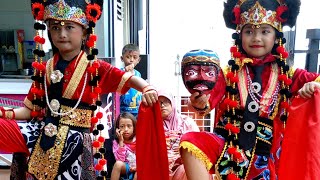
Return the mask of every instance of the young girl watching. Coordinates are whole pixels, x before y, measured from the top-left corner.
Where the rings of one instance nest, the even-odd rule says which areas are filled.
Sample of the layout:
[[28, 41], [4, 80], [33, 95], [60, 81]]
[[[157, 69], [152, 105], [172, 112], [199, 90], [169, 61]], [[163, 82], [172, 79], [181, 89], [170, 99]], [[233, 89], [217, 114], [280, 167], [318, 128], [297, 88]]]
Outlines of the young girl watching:
[[116, 161], [113, 168], [111, 176], [111, 180], [119, 180], [120, 176], [124, 176], [130, 180], [134, 179], [135, 180], [137, 179], [136, 166], [136, 159], [135, 155], [136, 147], [136, 139], [135, 135], [136, 119], [132, 114], [127, 112], [122, 112], [118, 117], [115, 123], [116, 131], [116, 138], [113, 142], [113, 151]]

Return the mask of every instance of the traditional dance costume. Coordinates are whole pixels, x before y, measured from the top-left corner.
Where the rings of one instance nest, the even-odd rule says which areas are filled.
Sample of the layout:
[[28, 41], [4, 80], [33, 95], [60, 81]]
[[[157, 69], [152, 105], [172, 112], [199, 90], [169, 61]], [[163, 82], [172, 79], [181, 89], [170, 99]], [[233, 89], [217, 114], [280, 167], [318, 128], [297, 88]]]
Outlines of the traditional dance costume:
[[[229, 66], [224, 72], [225, 88], [217, 89], [214, 88], [210, 97], [209, 104], [209, 110], [216, 108], [216, 123], [214, 133], [208, 133], [204, 132], [196, 133], [194, 132], [188, 133], [182, 137], [180, 147], [188, 150], [200, 160], [204, 163], [208, 171], [212, 174], [216, 174], [217, 179], [237, 180], [248, 179], [277, 179], [282, 140], [289, 109], [290, 101], [297, 93], [297, 92], [305, 83], [313, 81], [320, 81], [319, 75], [315, 73], [311, 73], [301, 69], [295, 70], [287, 65], [286, 60], [288, 55], [283, 46], [284, 40], [282, 31], [282, 25], [294, 26], [299, 9], [300, 2], [287, 1], [281, 2], [274, 0], [270, 1], [250, 0], [238, 1], [232, 0], [228, 0], [225, 4], [224, 16], [227, 27], [238, 30], [232, 36], [235, 41], [235, 45], [230, 50], [232, 54], [232, 59], [228, 62]], [[244, 51], [242, 47], [239, 31], [248, 24], [255, 28], [259, 28], [263, 24], [271, 25], [276, 31], [276, 36], [278, 43], [274, 45], [274, 49], [262, 59], [257, 59], [249, 57]], [[225, 92], [225, 96], [221, 100], [218, 96], [218, 106], [216, 93], [219, 90]], [[205, 109], [200, 112], [208, 112]]]

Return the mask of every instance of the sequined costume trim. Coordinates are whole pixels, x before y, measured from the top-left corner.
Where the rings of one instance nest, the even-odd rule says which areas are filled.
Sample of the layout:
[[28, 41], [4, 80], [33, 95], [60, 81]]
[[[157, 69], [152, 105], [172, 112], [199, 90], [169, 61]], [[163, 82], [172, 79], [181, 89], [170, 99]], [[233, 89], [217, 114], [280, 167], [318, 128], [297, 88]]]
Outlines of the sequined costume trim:
[[265, 123], [258, 121], [258, 125], [259, 124], [266, 127], [270, 129], [273, 129], [273, 127]]
[[53, 71], [54, 61], [52, 57], [51, 59], [49, 59], [47, 63], [48, 63], [48, 65], [46, 71], [46, 76], [47, 82], [50, 86], [51, 83], [50, 76]]
[[[64, 90], [63, 96], [64, 98], [71, 99], [74, 94], [74, 93], [79, 85], [78, 83], [81, 82], [81, 79], [85, 73], [89, 62], [87, 59], [87, 54], [85, 53], [83, 53], [81, 58], [79, 61], [79, 63], [76, 68], [65, 91]], [[82, 86], [86, 86], [85, 84]]]
[[23, 102], [25, 106], [29, 109], [31, 109], [31, 110], [35, 107], [36, 110], [40, 110], [41, 108], [39, 106], [35, 105], [33, 105], [32, 101], [31, 101], [26, 97], [25, 96], [24, 102]]
[[44, 17], [45, 21], [47, 19], [62, 20], [66, 20], [75, 22], [87, 27], [88, 21], [85, 13], [81, 8], [73, 6], [69, 6], [68, 4], [63, 1], [58, 1], [56, 2], [51, 4], [45, 7]]
[[63, 126], [63, 125], [59, 127], [58, 133], [53, 147], [46, 151], [45, 150], [44, 152], [40, 146], [41, 134], [39, 137], [32, 153], [28, 164], [28, 172], [34, 175], [37, 179], [42, 180], [53, 180], [56, 178], [58, 171], [61, 157], [67, 136], [69, 128], [68, 126]]
[[288, 72], [288, 76], [292, 78], [294, 74], [296, 69], [292, 67], [291, 67]]
[[187, 149], [189, 153], [190, 151], [192, 155], [193, 155], [198, 159], [203, 162], [206, 167], [206, 168], [208, 171], [212, 168], [213, 164], [211, 163], [209, 158], [208, 158], [206, 154], [197, 147], [189, 142], [183, 141], [182, 143], [181, 141], [179, 148]]
[[220, 156], [215, 165], [215, 180], [222, 180], [222, 179], [219, 172], [219, 163], [220, 163], [223, 156], [227, 148], [228, 144], [229, 143], [225, 143], [224, 146], [223, 150], [220, 155]]
[[[273, 94], [275, 93], [278, 82], [279, 69], [277, 64], [275, 63], [274, 62], [271, 66], [271, 71], [270, 75], [271, 77], [269, 79], [267, 91], [263, 92], [262, 98], [260, 100], [260, 105], [263, 112], [268, 112], [269, 107], [273, 99]], [[260, 113], [261, 115], [261, 110]]]
[[[81, 109], [78, 108], [74, 110], [69, 114], [65, 116], [62, 116], [59, 122], [62, 124], [68, 125], [76, 127], [90, 128], [91, 126], [91, 122], [92, 110], [89, 110]], [[70, 111], [73, 108], [67, 106], [61, 105], [61, 109], [60, 112], [63, 113]]]
[[272, 143], [262, 138], [258, 137], [256, 137], [257, 139], [261, 141], [270, 145], [272, 145]]
[[[89, 62], [86, 57], [87, 57], [87, 53], [83, 53], [80, 58], [79, 63], [76, 67], [76, 68], [65, 90], [63, 94], [63, 97], [68, 99], [72, 99], [72, 97], [77, 88], [79, 84], [78, 84], [83, 76], [84, 72], [85, 73]], [[46, 70], [47, 73], [46, 74], [47, 80], [50, 85], [51, 82], [50, 77], [52, 72], [53, 72], [54, 61], [52, 57], [48, 62], [49, 63]]]
[[[248, 169], [246, 173], [245, 179], [243, 180], [246, 180], [248, 176], [251, 169], [251, 168], [253, 161], [256, 149], [256, 145], [253, 147], [253, 149], [251, 155], [251, 159], [249, 164]], [[256, 143], [257, 145], [257, 139], [256, 141], [255, 145]]]
[[320, 82], [320, 76], [318, 76], [315, 80], [315, 82]]

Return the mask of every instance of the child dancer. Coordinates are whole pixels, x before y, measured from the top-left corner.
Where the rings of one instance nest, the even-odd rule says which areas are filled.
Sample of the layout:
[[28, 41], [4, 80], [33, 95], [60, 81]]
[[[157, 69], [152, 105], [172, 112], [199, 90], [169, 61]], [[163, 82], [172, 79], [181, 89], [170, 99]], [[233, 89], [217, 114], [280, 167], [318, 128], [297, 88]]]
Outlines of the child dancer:
[[[319, 74], [311, 73], [301, 69], [294, 69], [288, 66], [286, 60], [288, 54], [283, 46], [285, 42], [282, 31], [284, 25], [294, 26], [301, 2], [297, 0], [287, 0], [283, 1], [273, 0], [226, 0], [224, 12], [224, 16], [227, 27], [237, 30], [232, 36], [236, 43], [231, 49], [232, 59], [228, 62], [229, 66], [225, 75], [227, 87], [220, 91], [225, 91], [225, 95], [217, 107], [215, 132], [211, 134], [205, 133], [187, 133], [181, 140], [181, 152], [187, 175], [189, 180], [206, 180], [210, 178], [208, 172], [215, 175], [217, 179], [238, 180], [249, 179], [277, 179], [282, 138], [288, 114], [288, 109], [291, 99], [297, 94], [306, 98], [312, 97], [316, 88], [320, 88], [320, 81]], [[196, 92], [190, 96], [191, 104], [197, 110], [204, 111], [215, 108], [217, 104], [213, 104], [215, 95], [200, 95]]]
[[[35, 61], [32, 65], [35, 69], [33, 78], [34, 82], [24, 102], [25, 107], [18, 109], [10, 109], [0, 108], [0, 151], [11, 152], [23, 152], [30, 156], [28, 160], [28, 174], [34, 179], [96, 179], [94, 169], [98, 172], [98, 179], [104, 179], [107, 174], [105, 170], [106, 161], [104, 157], [105, 150], [103, 146], [104, 138], [100, 133], [105, 127], [100, 123], [102, 112], [94, 113], [101, 105], [100, 95], [115, 92], [124, 93], [131, 87], [143, 92], [142, 102], [149, 106], [157, 101], [157, 93], [147, 82], [140, 78], [124, 72], [103, 61], [97, 59], [98, 50], [95, 46], [97, 39], [94, 28], [102, 12], [103, 0], [79, 0], [75, 1], [67, 0], [32, 0], [31, 4], [33, 16], [37, 20], [34, 26], [37, 32], [34, 38], [36, 42]], [[41, 35], [46, 28], [53, 48], [54, 56], [44, 64], [43, 59], [45, 55], [42, 46], [45, 40]], [[28, 123], [18, 124], [13, 120], [29, 120]], [[93, 158], [97, 159], [98, 164], [93, 165]], [[90, 132], [95, 137], [92, 143]], [[94, 147], [96, 153], [92, 154]]]

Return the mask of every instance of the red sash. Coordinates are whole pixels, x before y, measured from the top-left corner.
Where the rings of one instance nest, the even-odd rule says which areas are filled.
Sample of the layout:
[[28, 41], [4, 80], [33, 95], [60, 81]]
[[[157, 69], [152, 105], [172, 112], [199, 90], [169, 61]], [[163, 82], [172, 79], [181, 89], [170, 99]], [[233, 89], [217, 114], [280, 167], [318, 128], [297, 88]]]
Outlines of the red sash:
[[292, 102], [289, 113], [288, 123], [285, 131], [280, 158], [279, 172], [278, 174], [279, 180], [288, 180], [293, 179], [306, 180], [310, 180], [319, 179], [320, 175], [320, 148], [319, 150], [320, 141], [320, 90], [318, 90], [314, 93], [314, 97], [309, 99], [295, 98]]

